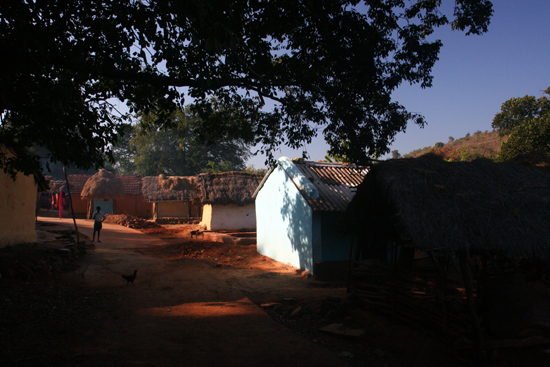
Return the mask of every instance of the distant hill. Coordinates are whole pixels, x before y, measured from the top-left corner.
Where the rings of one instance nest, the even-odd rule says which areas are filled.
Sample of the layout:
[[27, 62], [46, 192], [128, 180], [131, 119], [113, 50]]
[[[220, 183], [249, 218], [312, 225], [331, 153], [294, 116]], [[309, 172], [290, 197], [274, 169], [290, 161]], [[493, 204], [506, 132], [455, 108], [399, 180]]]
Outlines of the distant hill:
[[469, 133], [464, 137], [457, 139], [450, 137], [447, 143], [439, 142], [432, 147], [427, 147], [415, 150], [402, 156], [405, 158], [414, 158], [429, 153], [434, 153], [442, 156], [445, 160], [458, 161], [470, 161], [479, 158], [484, 158], [495, 159], [499, 152], [501, 144], [507, 137], [500, 137], [497, 131], [477, 131], [471, 135]]

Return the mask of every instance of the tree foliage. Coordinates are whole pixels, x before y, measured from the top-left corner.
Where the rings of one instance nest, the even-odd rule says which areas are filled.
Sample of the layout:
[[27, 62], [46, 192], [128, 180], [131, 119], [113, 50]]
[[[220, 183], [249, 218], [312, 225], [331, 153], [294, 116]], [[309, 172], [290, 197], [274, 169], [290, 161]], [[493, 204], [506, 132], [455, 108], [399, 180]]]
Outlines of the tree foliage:
[[[550, 100], [547, 96], [543, 96], [537, 99], [533, 96], [526, 95], [523, 97], [511, 98], [503, 103], [501, 107], [501, 112], [497, 113], [494, 118], [492, 123], [492, 127], [497, 130], [502, 136], [510, 134], [515, 128], [530, 121], [541, 117], [550, 113]], [[550, 97], [550, 87], [543, 92]]]
[[[387, 153], [396, 133], [405, 130], [407, 123], [425, 124], [422, 116], [409, 112], [392, 98], [392, 92], [403, 82], [429, 87], [432, 83], [431, 71], [443, 42], [430, 37], [438, 26], [449, 25], [468, 34], [486, 33], [493, 6], [488, 0], [456, 0], [452, 16], [441, 13], [441, 0], [315, 0], [244, 1], [240, 0], [138, 1], [72, 0], [42, 1], [14, 0], [0, 2], [0, 46], [5, 57], [0, 73], [0, 143], [15, 148], [36, 145], [46, 148], [52, 160], [67, 164], [73, 163], [85, 168], [102, 165], [105, 158], [112, 158], [111, 144], [117, 141], [117, 133], [129, 115], [117, 111], [116, 100], [124, 101], [131, 112], [155, 113], [151, 128], [168, 123], [172, 112], [183, 106], [185, 95], [191, 98], [209, 136], [212, 141], [238, 137], [260, 146], [260, 151], [269, 155], [280, 143], [295, 148], [310, 141], [319, 132], [323, 133], [333, 155], [344, 155], [355, 161], [363, 161], [370, 155]], [[28, 159], [9, 161], [2, 156], [0, 162], [3, 168], [29, 171], [38, 166]], [[217, 109], [211, 98], [224, 107], [221, 114], [208, 115]]]
[[546, 157], [546, 161], [550, 156], [550, 112], [537, 118], [533, 118], [522, 124], [515, 127], [512, 131], [508, 139], [502, 143], [501, 150], [499, 156], [499, 160], [511, 160], [519, 158], [529, 158], [527, 157], [539, 158]]
[[239, 139], [221, 141], [214, 144], [209, 144], [197, 138], [205, 133], [198, 134], [197, 129], [202, 128], [200, 118], [188, 109], [177, 111], [171, 114], [169, 127], [151, 129], [150, 125], [157, 117], [152, 114], [141, 116], [139, 124], [132, 126], [125, 136], [126, 138], [114, 147], [115, 168], [118, 174], [138, 174], [144, 176], [156, 175], [160, 174], [182, 176], [195, 175], [201, 172], [211, 170], [217, 172], [235, 170], [239, 171], [245, 169], [245, 162], [249, 155], [248, 146]]
[[533, 156], [543, 157], [542, 156], [550, 157], [550, 98], [550, 87], [543, 92], [547, 95], [537, 98], [533, 96], [526, 96], [519, 98], [512, 98], [504, 102], [501, 108], [501, 112], [497, 113], [493, 121], [493, 127], [498, 129], [500, 135], [509, 134], [509, 138], [502, 143], [499, 155], [499, 160], [511, 160], [522, 157]]

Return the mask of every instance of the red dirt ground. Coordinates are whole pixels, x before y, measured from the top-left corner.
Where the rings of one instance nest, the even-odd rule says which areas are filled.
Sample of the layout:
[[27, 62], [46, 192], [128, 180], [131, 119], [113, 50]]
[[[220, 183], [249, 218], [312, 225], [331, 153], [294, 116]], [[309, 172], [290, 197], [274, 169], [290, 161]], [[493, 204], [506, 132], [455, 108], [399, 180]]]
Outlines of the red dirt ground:
[[[238, 324], [219, 319], [215, 332], [229, 335], [242, 325], [263, 321], [259, 316], [263, 311], [283, 327], [292, 330], [287, 340], [271, 341], [273, 350], [282, 350], [290, 344], [305, 343], [303, 348], [321, 348], [323, 365], [364, 366], [456, 366], [471, 365], [467, 357], [453, 350], [451, 342], [439, 336], [431, 336], [420, 330], [414, 330], [367, 311], [359, 303], [346, 293], [345, 284], [319, 283], [302, 274], [293, 267], [279, 263], [257, 253], [255, 245], [230, 245], [189, 238], [189, 232], [196, 226], [182, 225], [141, 229], [145, 233], [152, 233], [162, 238], [162, 245], [145, 248], [136, 248], [120, 254], [121, 259], [111, 258], [106, 266], [123, 260], [142, 266], [134, 285], [126, 285], [121, 282], [108, 286], [92, 286], [84, 279], [88, 269], [105, 260], [91, 247], [87, 247], [87, 254], [60, 268], [62, 275], [49, 271], [36, 270], [15, 255], [0, 254], [0, 269], [15, 268], [14, 261], [28, 270], [0, 279], [0, 359], [12, 366], [124, 366], [166, 366], [175, 365], [208, 366], [215, 359], [218, 365], [254, 365], [260, 356], [254, 354], [254, 345], [243, 345], [241, 349], [228, 351], [221, 347], [206, 346], [209, 335], [201, 335], [199, 331], [207, 329], [204, 318], [187, 318], [182, 327], [196, 329], [195, 338], [204, 338], [205, 346], [186, 351], [186, 338], [173, 330], [174, 318], [159, 317], [169, 312], [170, 316], [183, 318], [191, 313], [203, 315], [207, 312], [226, 312], [227, 307], [241, 307], [245, 298], [258, 306], [242, 316]], [[351, 328], [365, 330], [363, 337], [350, 339], [323, 333], [318, 329], [332, 323], [340, 323]], [[520, 366], [527, 362], [503, 354], [491, 356], [491, 366]], [[44, 231], [63, 236], [70, 232], [60, 227], [43, 227]], [[290, 359], [286, 365], [309, 365], [315, 361]], [[227, 354], [237, 354], [239, 361], [227, 360]], [[182, 353], [187, 356], [185, 361], [176, 362]], [[26, 274], [23, 281], [17, 274]]]

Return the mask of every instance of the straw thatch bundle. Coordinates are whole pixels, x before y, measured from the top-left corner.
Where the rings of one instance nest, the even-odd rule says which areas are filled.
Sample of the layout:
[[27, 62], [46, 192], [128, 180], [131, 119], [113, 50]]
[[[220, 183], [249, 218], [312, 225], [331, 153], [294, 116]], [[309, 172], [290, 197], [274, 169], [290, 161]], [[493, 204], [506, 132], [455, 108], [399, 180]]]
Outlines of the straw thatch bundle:
[[196, 178], [192, 176], [182, 177], [184, 176], [173, 176], [167, 177], [162, 175], [160, 176], [148, 176], [142, 178], [142, 193], [145, 199], [150, 202], [177, 201], [192, 201], [196, 196], [195, 184]]
[[359, 188], [348, 209], [345, 227], [348, 231], [386, 238], [399, 232], [409, 238], [413, 246], [422, 249], [436, 249], [454, 251], [464, 249], [474, 252], [501, 254], [516, 257], [534, 257], [550, 259], [550, 172], [540, 168], [520, 164], [500, 163], [484, 160], [469, 162], [447, 162], [432, 156], [421, 158], [393, 160], [374, 165]]
[[81, 192], [81, 197], [100, 199], [110, 199], [125, 196], [124, 186], [121, 180], [112, 173], [102, 168], [100, 171], [89, 178], [86, 182]]
[[211, 204], [224, 205], [233, 204], [242, 206], [254, 203], [253, 194], [263, 178], [264, 174], [255, 174], [243, 172], [225, 172], [221, 173], [205, 173], [197, 175], [197, 185], [199, 194], [202, 204]]
[[191, 176], [187, 177], [183, 176], [171, 176], [167, 177], [162, 173], [158, 178], [159, 184], [162, 190], [175, 190], [184, 191], [193, 190], [195, 185], [195, 177]]

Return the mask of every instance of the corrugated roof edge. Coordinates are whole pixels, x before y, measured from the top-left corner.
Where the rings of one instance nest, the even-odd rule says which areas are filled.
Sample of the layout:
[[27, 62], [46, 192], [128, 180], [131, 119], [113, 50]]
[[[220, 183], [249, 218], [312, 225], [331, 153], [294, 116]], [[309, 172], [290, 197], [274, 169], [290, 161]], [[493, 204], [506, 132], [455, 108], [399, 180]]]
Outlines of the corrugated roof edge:
[[266, 181], [273, 171], [278, 165], [283, 168], [285, 172], [298, 189], [301, 192], [307, 195], [313, 199], [317, 199], [319, 196], [319, 191], [304, 175], [295, 165], [292, 160], [287, 157], [283, 156], [277, 160], [276, 164], [272, 166], [261, 181], [253, 195], [254, 198], [256, 198], [258, 193], [261, 189]]

